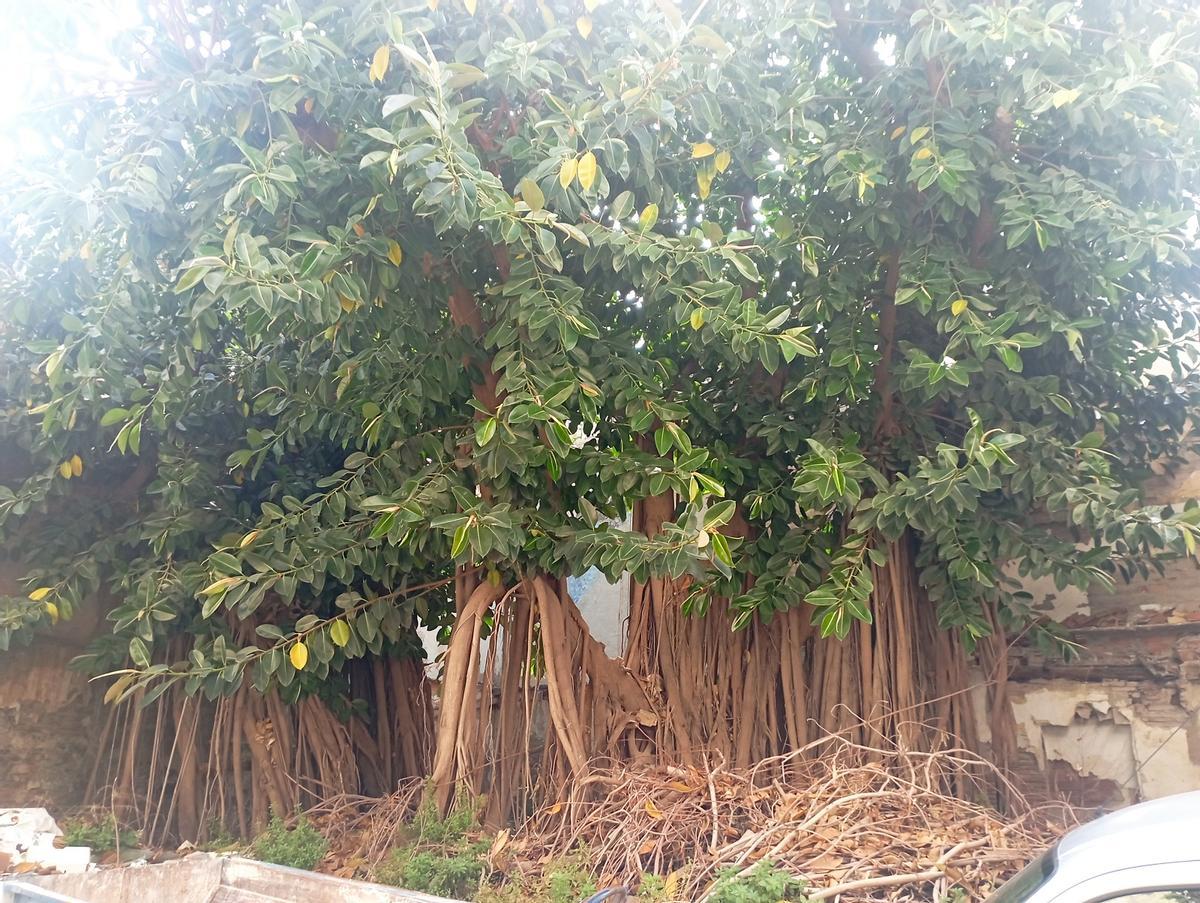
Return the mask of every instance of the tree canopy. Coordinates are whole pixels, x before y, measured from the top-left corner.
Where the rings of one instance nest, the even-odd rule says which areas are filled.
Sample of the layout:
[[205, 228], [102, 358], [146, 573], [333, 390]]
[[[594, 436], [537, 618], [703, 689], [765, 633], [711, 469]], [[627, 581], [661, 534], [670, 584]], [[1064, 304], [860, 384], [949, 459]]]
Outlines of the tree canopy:
[[[1105, 584], [1194, 549], [1197, 511], [1143, 506], [1138, 486], [1153, 464], [1182, 456], [1196, 396], [1197, 14], [1158, 0], [782, 2], [778, 0], [352, 3], [217, 1], [185, 12], [155, 3], [116, 48], [131, 73], [27, 114], [46, 145], [5, 174], [0, 306], [0, 531], [24, 569], [26, 592], [0, 600], [0, 645], [73, 612], [88, 595], [111, 599], [111, 633], [95, 642], [88, 667], [123, 673], [114, 694], [175, 679], [215, 695], [243, 682], [312, 690], [350, 658], [414, 648], [413, 625], [449, 626], [456, 616], [454, 577], [465, 569], [500, 587], [539, 574], [663, 575], [688, 581], [687, 612], [700, 618], [728, 608], [734, 629], [806, 605], [827, 638], [872, 618], [872, 570], [902, 536], [914, 542], [919, 580], [943, 625], [970, 642], [990, 632], [989, 612], [1053, 638], [1018, 578], [1051, 576], [1060, 587]], [[671, 516], [651, 535], [621, 526], [639, 501], [669, 496]], [[181, 662], [166, 643], [183, 635], [191, 649]]]

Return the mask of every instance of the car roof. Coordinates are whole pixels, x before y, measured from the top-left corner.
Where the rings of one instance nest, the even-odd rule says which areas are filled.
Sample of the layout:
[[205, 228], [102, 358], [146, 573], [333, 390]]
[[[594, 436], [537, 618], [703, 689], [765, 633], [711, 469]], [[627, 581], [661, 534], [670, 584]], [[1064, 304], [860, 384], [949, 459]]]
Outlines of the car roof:
[[1097, 875], [1133, 867], [1200, 859], [1200, 790], [1169, 796], [1131, 806], [1101, 817], [1068, 833], [1056, 848], [1056, 869], [1044, 889], [1060, 892]]

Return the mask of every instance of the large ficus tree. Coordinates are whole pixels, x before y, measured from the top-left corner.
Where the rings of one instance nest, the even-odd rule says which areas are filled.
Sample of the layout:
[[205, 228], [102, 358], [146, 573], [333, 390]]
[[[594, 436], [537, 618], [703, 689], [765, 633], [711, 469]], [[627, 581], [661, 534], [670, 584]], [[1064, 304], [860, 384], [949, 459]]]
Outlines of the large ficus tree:
[[[1141, 506], [1138, 487], [1153, 463], [1179, 459], [1195, 398], [1198, 19], [1187, 5], [1137, 0], [813, 3], [777, 0], [359, 3], [216, 1], [202, 7], [155, 6], [122, 46], [132, 79], [36, 114], [50, 151], [8, 174], [3, 301], [3, 537], [28, 570], [27, 593], [4, 600], [0, 638], [70, 613], [82, 597], [105, 590], [115, 636], [98, 639], [91, 667], [121, 672], [114, 694], [282, 687], [293, 698], [318, 691], [351, 659], [408, 650], [415, 623], [449, 627], [432, 772], [444, 803], [454, 784], [491, 782], [499, 801], [529, 784], [518, 761], [537, 684], [545, 684], [551, 726], [542, 775], [580, 775], [595, 754], [684, 756], [714, 745], [745, 759], [801, 744], [815, 725], [889, 713], [896, 732], [935, 696], [942, 726], [970, 729], [943, 701], [965, 681], [962, 648], [1020, 628], [1054, 639], [1019, 577], [1087, 587], [1129, 577], [1195, 544], [1192, 512]], [[563, 580], [590, 567], [635, 578], [624, 668], [591, 639]]]

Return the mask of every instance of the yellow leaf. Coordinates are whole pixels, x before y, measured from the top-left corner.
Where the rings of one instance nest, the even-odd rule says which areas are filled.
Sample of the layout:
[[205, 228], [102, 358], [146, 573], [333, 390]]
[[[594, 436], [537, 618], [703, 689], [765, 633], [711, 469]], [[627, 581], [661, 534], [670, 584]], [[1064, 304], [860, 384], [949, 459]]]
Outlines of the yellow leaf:
[[308, 650], [303, 641], [297, 641], [291, 648], [289, 652], [289, 659], [294, 668], [298, 671], [304, 668], [308, 660]]
[[723, 172], [727, 169], [731, 162], [732, 156], [730, 151], [726, 150], [722, 150], [716, 154], [714, 162], [717, 172]]
[[699, 788], [694, 788], [680, 781], [674, 781], [668, 784], [669, 787], [681, 793], [690, 793]]
[[464, 6], [468, 13], [473, 16], [475, 15], [477, 7], [477, 0], [463, 0]]
[[201, 595], [214, 595], [224, 592], [241, 581], [242, 577], [233, 576], [229, 576], [220, 579], [212, 583], [201, 591]]
[[697, 170], [696, 177], [699, 197], [703, 200], [709, 196], [713, 179], [712, 173], [705, 170]]
[[347, 645], [351, 636], [349, 627], [344, 620], [338, 620], [333, 622], [330, 628], [330, 637], [333, 643], [339, 647], [343, 647]]
[[1079, 98], [1081, 93], [1079, 89], [1067, 89], [1063, 88], [1053, 93], [1051, 100], [1052, 104], [1056, 109], [1072, 103]]
[[893, 130], [890, 136], [892, 140], [894, 140], [900, 137], [904, 134], [906, 130], [906, 126], [901, 125], [903, 126], [899, 126]]
[[933, 150], [929, 147], [923, 147], [914, 154], [914, 160], [919, 160], [928, 158], [933, 155]]
[[641, 855], [647, 855], [654, 851], [655, 847], [655, 843], [652, 839], [648, 839], [641, 844], [638, 849], [638, 853]]
[[652, 800], [647, 800], [644, 807], [646, 812], [653, 818], [657, 820], [663, 819], [664, 815], [660, 809], [655, 804]]
[[69, 460], [61, 462], [58, 468], [58, 471], [62, 477], [69, 479], [73, 476], [71, 464]]
[[57, 605], [53, 602], [47, 601], [45, 604], [45, 609], [49, 615], [52, 623], [57, 623], [59, 619], [59, 611]]
[[379, 46], [374, 53], [369, 71], [369, 77], [374, 82], [382, 81], [388, 70], [390, 62], [390, 48], [387, 44]]
[[958, 298], [951, 304], [951, 312], [953, 316], [958, 316], [965, 312], [968, 308], [968, 301], [963, 298]]
[[358, 303], [344, 295], [339, 295], [339, 303], [343, 311], [348, 313], [354, 311]]
[[665, 882], [663, 888], [663, 895], [664, 899], [678, 899], [680, 895], [679, 892], [679, 887], [682, 877], [683, 871], [680, 869], [670, 873]]
[[399, 267], [403, 260], [403, 251], [400, 245], [395, 240], [389, 240], [387, 255], [389, 260], [394, 266]]
[[690, 317], [690, 322], [693, 329], [697, 330], [701, 329], [704, 323], [704, 308], [698, 307], [692, 310]]
[[262, 532], [258, 530], [253, 530], [245, 535], [241, 540], [239, 544], [239, 549], [244, 549], [251, 545], [258, 537]]
[[70, 464], [72, 475], [77, 477], [82, 474], [84, 467], [83, 462], [79, 455], [77, 454], [71, 457], [69, 462]]
[[125, 690], [135, 678], [136, 674], [124, 674], [114, 682], [106, 691], [103, 698], [104, 703], [107, 704], [114, 702]]
[[678, 7], [670, 0], [655, 0], [657, 6], [673, 27], [680, 28], [684, 23], [682, 14]]
[[597, 163], [595, 155], [591, 151], [587, 151], [582, 157], [579, 162], [577, 172], [577, 176], [580, 186], [586, 191], [591, 189], [595, 181], [597, 172]]
[[546, 810], [547, 814], [555, 815], [562, 811], [563, 806], [562, 803], [555, 803]]
[[53, 587], [41, 587], [36, 589], [29, 594], [29, 598], [33, 601], [39, 601], [43, 599], [53, 591]]
[[706, 141], [693, 144], [691, 158], [698, 159], [710, 156], [716, 152], [716, 148], [709, 142]]
[[577, 18], [576, 25], [581, 36], [586, 40], [590, 35], [593, 28], [593, 24], [591, 19], [588, 15], [584, 15]]
[[575, 178], [578, 166], [578, 159], [571, 157], [563, 160], [560, 168], [559, 179], [559, 183], [562, 188], [567, 188]]

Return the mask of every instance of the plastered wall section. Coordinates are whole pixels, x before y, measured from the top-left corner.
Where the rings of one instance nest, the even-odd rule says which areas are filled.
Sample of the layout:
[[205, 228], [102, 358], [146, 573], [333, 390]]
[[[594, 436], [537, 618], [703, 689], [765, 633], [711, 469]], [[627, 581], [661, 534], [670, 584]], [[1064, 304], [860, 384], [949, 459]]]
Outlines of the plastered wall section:
[[[1077, 661], [1066, 663], [1027, 647], [1015, 650], [1010, 690], [1020, 752], [1016, 766], [1027, 788], [1067, 797], [1079, 805], [1104, 808], [1187, 790], [1200, 789], [1200, 570], [1191, 561], [1168, 564], [1165, 575], [1119, 585], [1111, 592], [1056, 591], [1052, 583], [1039, 581], [1026, 584], [1042, 608], [1067, 626], [1084, 649]], [[1156, 478], [1147, 486], [1151, 503], [1165, 503], [1200, 497], [1200, 461], [1173, 476]], [[976, 707], [985, 739], [988, 729], [982, 690]]]

